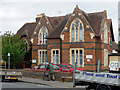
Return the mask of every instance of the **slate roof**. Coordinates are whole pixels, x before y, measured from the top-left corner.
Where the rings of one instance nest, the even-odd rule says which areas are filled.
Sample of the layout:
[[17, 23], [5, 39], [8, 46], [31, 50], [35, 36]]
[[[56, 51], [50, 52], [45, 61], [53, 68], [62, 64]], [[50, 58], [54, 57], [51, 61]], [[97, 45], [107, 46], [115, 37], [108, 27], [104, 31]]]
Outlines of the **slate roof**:
[[110, 29], [112, 36], [112, 41], [116, 41], [114, 39], [114, 36], [112, 24], [112, 20], [111, 19], [107, 19], [108, 28]]
[[60, 38], [60, 35], [66, 24], [70, 16], [70, 14], [68, 15], [66, 15], [63, 19], [56, 27], [46, 38], [48, 39], [49, 38]]
[[31, 23], [25, 23], [17, 32], [18, 35], [24, 35], [28, 34], [28, 37], [31, 37], [33, 33], [35, 28], [36, 28], [37, 24], [37, 22], [33, 22]]
[[100, 32], [101, 25], [102, 19], [104, 13], [102, 12], [97, 12], [95, 13], [88, 13], [88, 15], [90, 19], [89, 23], [90, 25], [93, 29], [95, 33], [95, 34], [99, 36]]
[[[66, 24], [71, 15], [72, 14], [66, 14], [68, 15], [64, 16], [50, 17], [46, 16], [53, 29], [53, 30], [52, 32], [48, 34], [47, 39], [52, 38], [60, 38], [60, 35]], [[76, 9], [81, 12], [83, 14], [87, 21], [88, 22], [95, 33], [96, 36], [99, 36], [100, 34], [101, 25], [103, 17], [104, 16], [105, 16], [104, 10], [103, 12], [87, 13], [78, 8]], [[37, 26], [37, 24], [42, 17], [37, 17], [36, 20], [36, 22], [30, 23], [26, 23], [22, 28], [21, 27], [17, 33], [21, 35], [21, 34], [25, 34], [25, 31], [28, 30], [29, 37], [31, 37], [34, 31], [36, 26]], [[112, 35], [112, 39], [114, 42], [114, 38], [112, 26], [112, 21], [110, 19], [106, 19], [108, 20], [108, 25], [110, 28]]]
[[47, 17], [53, 29], [58, 25], [65, 16], [59, 16], [57, 17]]

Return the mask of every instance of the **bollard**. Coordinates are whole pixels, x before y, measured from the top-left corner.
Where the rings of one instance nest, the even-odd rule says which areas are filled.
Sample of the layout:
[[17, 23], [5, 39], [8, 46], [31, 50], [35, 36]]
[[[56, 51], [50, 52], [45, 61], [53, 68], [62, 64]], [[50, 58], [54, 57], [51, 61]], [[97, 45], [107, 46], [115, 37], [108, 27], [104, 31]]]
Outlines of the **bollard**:
[[61, 77], [61, 81], [64, 82], [65, 78], [66, 77]]

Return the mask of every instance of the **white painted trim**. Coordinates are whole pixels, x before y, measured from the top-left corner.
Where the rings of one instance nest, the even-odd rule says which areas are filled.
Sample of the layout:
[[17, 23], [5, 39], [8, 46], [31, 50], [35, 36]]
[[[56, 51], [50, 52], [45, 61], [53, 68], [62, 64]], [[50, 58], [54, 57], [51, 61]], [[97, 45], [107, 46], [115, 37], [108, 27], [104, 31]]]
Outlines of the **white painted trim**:
[[[41, 64], [40, 63], [40, 56], [39, 58], [40, 54], [39, 52], [41, 51], [41, 61], [42, 59], [43, 54], [42, 56], [44, 50], [44, 53], [46, 51], [47, 53], [47, 49], [40, 49], [42, 50], [38, 50], [38, 61], [37, 65]], [[45, 53], [44, 56], [45, 58]]]
[[75, 58], [74, 59], [76, 60], [76, 50], [80, 51], [81, 50], [82, 50], [83, 58], [83, 62], [82, 66], [80, 66], [80, 60], [79, 62], [80, 58], [80, 53], [78, 51], [78, 67], [85, 67], [84, 66], [84, 48], [70, 48], [70, 64], [72, 64], [72, 50], [74, 50], [75, 55], [74, 56]]
[[51, 63], [53, 63], [53, 51], [55, 51], [55, 65], [56, 63], [56, 50], [58, 50], [59, 52], [59, 63], [60, 65], [60, 49], [51, 49]]
[[[82, 42], [84, 42], [84, 33], [85, 29], [84, 31], [84, 26], [82, 22], [79, 18], [76, 18], [71, 22], [69, 35], [70, 37], [69, 38], [69, 42], [72, 42], [71, 40], [71, 36], [72, 24], [75, 23], [76, 19], [77, 20], [82, 24], [83, 32], [83, 38]], [[76, 30], [74, 33], [74, 41], [73, 42], [80, 42], [80, 30], [78, 30], [78, 41], [76, 41]], [[80, 26], [79, 27], [80, 29]]]

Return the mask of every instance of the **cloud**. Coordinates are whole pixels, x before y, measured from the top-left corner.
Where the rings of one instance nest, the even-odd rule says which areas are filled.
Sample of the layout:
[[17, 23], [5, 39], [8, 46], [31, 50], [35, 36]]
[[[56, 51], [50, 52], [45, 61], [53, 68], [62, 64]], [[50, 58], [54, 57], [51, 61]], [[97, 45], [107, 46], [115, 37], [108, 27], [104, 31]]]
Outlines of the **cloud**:
[[[10, 30], [15, 33], [16, 33], [19, 28], [22, 27], [23, 24], [27, 22], [34, 22], [37, 15], [37, 14], [44, 13], [48, 16], [56, 16], [65, 15], [73, 12], [75, 6], [78, 5], [79, 7], [79, 8], [88, 13], [99, 12], [105, 10], [107, 10], [108, 17], [113, 20], [113, 25], [115, 40], [119, 40], [117, 38], [118, 29], [117, 22], [118, 24], [117, 11], [118, 7], [117, 2], [119, 0], [110, 0], [108, 0], [112, 2], [110, 2], [107, 1], [103, 3], [102, 2], [100, 3], [95, 0], [80, 0], [77, 2], [75, 2], [79, 0], [70, 0], [67, 2], [68, 0], [64, 1], [59, 3], [57, 1], [61, 1], [60, 0], [54, 1], [56, 2], [49, 2], [51, 1], [45, 2], [41, 2], [41, 0], [29, 0], [29, 3], [28, 0], [1, 0], [0, 3], [0, 31], [1, 29], [3, 33], [6, 30]], [[113, 1], [115, 2], [113, 3], [112, 1]], [[48, 0], [43, 0], [46, 1]], [[104, 0], [99, 0], [102, 1]], [[92, 2], [93, 1], [95, 2]]]

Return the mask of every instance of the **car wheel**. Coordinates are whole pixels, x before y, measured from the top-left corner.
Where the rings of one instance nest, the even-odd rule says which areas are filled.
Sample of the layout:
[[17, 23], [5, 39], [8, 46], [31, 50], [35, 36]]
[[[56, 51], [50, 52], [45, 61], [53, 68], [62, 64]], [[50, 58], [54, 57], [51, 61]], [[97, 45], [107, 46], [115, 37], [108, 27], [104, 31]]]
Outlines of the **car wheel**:
[[111, 90], [111, 87], [107, 85], [98, 85], [96, 89], [97, 90]]

